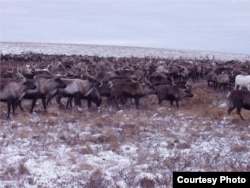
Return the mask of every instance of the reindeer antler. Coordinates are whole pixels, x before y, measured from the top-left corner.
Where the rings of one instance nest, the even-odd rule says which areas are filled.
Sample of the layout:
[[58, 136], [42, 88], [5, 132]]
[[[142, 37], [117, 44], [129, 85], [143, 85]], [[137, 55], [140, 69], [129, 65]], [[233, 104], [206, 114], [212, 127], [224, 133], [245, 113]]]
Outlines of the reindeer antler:
[[102, 87], [103, 83], [103, 82], [98, 80], [93, 76], [88, 73], [88, 66], [84, 65], [82, 65], [86, 68], [85, 69], [86, 76], [98, 82], [99, 83], [100, 83], [99, 87]]
[[152, 83], [148, 80], [146, 76], [144, 78], [145, 82], [151, 86], [152, 86]]
[[18, 64], [17, 71], [17, 76], [22, 79], [27, 79], [20, 73], [19, 69], [19, 65]]
[[[50, 62], [52, 63], [48, 64], [47, 68], [48, 72], [52, 73], [53, 72], [57, 69], [59, 65], [58, 64], [57, 62]], [[50, 68], [50, 69], [49, 70], [49, 68]]]

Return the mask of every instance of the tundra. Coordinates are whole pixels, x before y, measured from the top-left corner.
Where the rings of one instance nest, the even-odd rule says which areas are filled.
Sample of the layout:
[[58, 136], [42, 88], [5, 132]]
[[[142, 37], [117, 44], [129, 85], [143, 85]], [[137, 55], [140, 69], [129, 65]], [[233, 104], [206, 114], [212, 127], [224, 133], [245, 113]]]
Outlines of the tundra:
[[15, 114], [15, 108], [18, 102], [19, 101], [23, 98], [27, 91], [32, 90], [34, 90], [36, 87], [33, 82], [26, 79], [25, 78], [18, 82], [12, 81], [14, 80], [10, 80], [2, 79], [1, 77], [1, 89], [0, 94], [1, 102], [6, 102], [7, 104], [7, 118], [11, 117], [10, 116], [11, 106], [12, 108], [13, 114]]
[[230, 114], [235, 108], [237, 109], [237, 113], [240, 117], [243, 121], [244, 120], [243, 116], [241, 114], [241, 110], [242, 108], [248, 110], [250, 110], [250, 93], [249, 91], [241, 90], [234, 90], [228, 94], [229, 104], [228, 112], [229, 116]]

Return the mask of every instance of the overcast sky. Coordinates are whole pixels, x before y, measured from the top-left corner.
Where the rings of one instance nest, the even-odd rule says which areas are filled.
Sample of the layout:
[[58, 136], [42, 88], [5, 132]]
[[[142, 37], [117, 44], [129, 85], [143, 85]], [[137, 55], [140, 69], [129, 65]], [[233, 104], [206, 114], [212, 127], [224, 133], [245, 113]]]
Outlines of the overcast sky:
[[200, 50], [225, 52], [242, 53], [250, 54], [250, 0], [0, 0], [1, 12], [1, 30], [0, 41], [11, 42], [38, 42], [95, 44], [150, 47], [176, 49]]

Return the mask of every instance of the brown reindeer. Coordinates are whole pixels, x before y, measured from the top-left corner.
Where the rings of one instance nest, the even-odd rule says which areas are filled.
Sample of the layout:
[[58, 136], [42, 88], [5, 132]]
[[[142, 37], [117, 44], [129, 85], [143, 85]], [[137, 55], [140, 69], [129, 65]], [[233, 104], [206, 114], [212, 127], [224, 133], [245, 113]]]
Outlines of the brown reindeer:
[[81, 106], [80, 100], [83, 98], [88, 100], [88, 104], [89, 108], [90, 106], [91, 101], [95, 103], [99, 107], [102, 102], [102, 101], [101, 97], [93, 84], [88, 80], [74, 79], [70, 79], [62, 78], [62, 81], [68, 85], [64, 88], [62, 88], [58, 89], [57, 103], [61, 106], [62, 106], [61, 99], [63, 97], [68, 97], [66, 108], [72, 107], [72, 99], [75, 98], [77, 103], [76, 104], [80, 106]]
[[237, 109], [237, 113], [240, 117], [243, 121], [244, 120], [243, 116], [241, 114], [241, 110], [242, 108], [248, 110], [250, 110], [250, 93], [249, 91], [241, 90], [237, 90], [233, 91], [228, 94], [228, 98], [230, 103], [229, 103], [230, 105], [228, 109], [228, 113], [230, 116], [230, 114], [235, 108]]
[[135, 100], [136, 109], [140, 108], [139, 107], [139, 99], [147, 95], [151, 94], [155, 94], [156, 92], [153, 87], [151, 87], [150, 83], [143, 82], [143, 83], [138, 82], [131, 79], [118, 79], [115, 81], [111, 81], [110, 85], [111, 89], [111, 98], [115, 104], [118, 110], [120, 110], [120, 108], [118, 104], [118, 99], [123, 100], [126, 98], [134, 98]]
[[158, 103], [160, 104], [164, 101], [162, 100], [166, 100], [170, 101], [171, 106], [172, 106], [174, 101], [176, 102], [176, 106], [179, 107], [179, 101], [184, 97], [193, 97], [193, 95], [190, 88], [187, 87], [183, 88], [179, 88], [178, 86], [174, 85], [159, 85], [157, 89]]

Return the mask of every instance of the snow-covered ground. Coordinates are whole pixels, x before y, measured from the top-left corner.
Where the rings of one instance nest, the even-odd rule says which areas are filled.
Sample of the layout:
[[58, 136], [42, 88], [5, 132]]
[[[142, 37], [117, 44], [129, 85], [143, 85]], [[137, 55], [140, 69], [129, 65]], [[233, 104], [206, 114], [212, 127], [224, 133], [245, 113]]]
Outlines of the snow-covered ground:
[[72, 44], [38, 43], [23, 43], [17, 42], [13, 43], [5, 42], [0, 42], [1, 48], [1, 53], [6, 54], [10, 53], [17, 54], [29, 52], [41, 53], [48, 54], [63, 54], [70, 55], [75, 54], [80, 55], [88, 55], [92, 56], [95, 55], [107, 57], [132, 57], [130, 56], [139, 57], [152, 57], [173, 58], [177, 58], [181, 57], [186, 58], [207, 58], [205, 57], [212, 58], [213, 56], [217, 59], [228, 61], [233, 60], [239, 60], [241, 61], [250, 60], [250, 54], [237, 54], [214, 52], [184, 50], [165, 49], [153, 48], [132, 47], [118, 46], [93, 45], [79, 44]]
[[[85, 107], [78, 109], [74, 107], [72, 111], [66, 111], [58, 108], [54, 100], [48, 107], [48, 112], [44, 113], [40, 101], [33, 114], [18, 110], [19, 114], [7, 120], [4, 116], [6, 112], [6, 107], [4, 103], [0, 104], [1, 109], [0, 154], [0, 186], [5, 187], [108, 187], [172, 187], [172, 171], [250, 171], [250, 138], [249, 111], [242, 111], [243, 115], [247, 120], [243, 122], [234, 112], [231, 116], [227, 116], [227, 101], [223, 92], [218, 92], [213, 104], [198, 104], [194, 102], [199, 90], [205, 93], [214, 93], [211, 89], [204, 90], [204, 83], [198, 83], [195, 87], [193, 99], [188, 99], [180, 102], [180, 108], [172, 107], [165, 100], [160, 107], [154, 95], [141, 100], [140, 110], [135, 110], [133, 105], [122, 106], [122, 111], [117, 111], [111, 106], [104, 102], [99, 109], [93, 107], [89, 110]], [[1, 53], [20, 53], [30, 51], [39, 53], [60, 54], [73, 54], [115, 56], [154, 56], [169, 57], [172, 53], [173, 57], [182, 56], [199, 57], [200, 55], [209, 56], [218, 55], [199, 52], [189, 51], [185, 52], [173, 50], [99, 46], [84, 45], [13, 43], [1, 43]], [[249, 58], [247, 55], [225, 54], [218, 53], [220, 57], [228, 60]], [[28, 112], [29, 101], [24, 101], [24, 106]]]
[[250, 147], [250, 127], [245, 124], [232, 124], [232, 118], [226, 117], [216, 120], [185, 115], [182, 110], [171, 110], [167, 108], [154, 106], [152, 110], [142, 110], [138, 112], [133, 109], [126, 109], [117, 113], [113, 109], [103, 108], [89, 112], [85, 108], [83, 112], [66, 112], [50, 106], [48, 113], [35, 112], [34, 114], [20, 113], [18, 117], [13, 117], [9, 120], [1, 120], [1, 129], [0, 138], [1, 150], [0, 154], [1, 166], [0, 182], [2, 186], [17, 187], [98, 187], [146, 187], [142, 184], [154, 187], [171, 187], [172, 171], [250, 171]]

